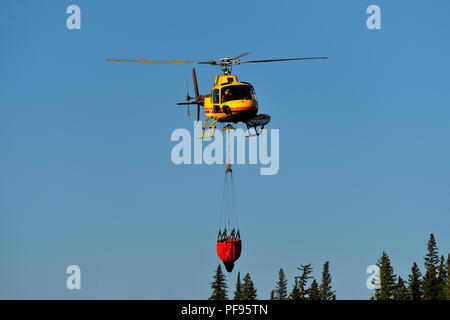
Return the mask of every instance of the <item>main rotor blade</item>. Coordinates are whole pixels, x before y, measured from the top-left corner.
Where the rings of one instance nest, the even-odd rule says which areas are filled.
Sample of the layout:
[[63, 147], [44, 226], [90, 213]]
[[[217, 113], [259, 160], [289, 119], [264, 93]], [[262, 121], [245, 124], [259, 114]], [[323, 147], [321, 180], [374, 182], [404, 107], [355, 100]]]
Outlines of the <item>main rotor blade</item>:
[[107, 61], [112, 62], [130, 62], [149, 63], [159, 63], [178, 64], [203, 64], [214, 64], [210, 61], [202, 61], [198, 62], [188, 61], [166, 61], [146, 60], [138, 60], [120, 59], [107, 59]]
[[304, 60], [323, 59], [328, 59], [328, 57], [308, 57], [306, 58], [297, 58], [279, 59], [261, 60], [242, 61], [238, 61], [237, 65], [238, 64], [247, 63], [253, 63], [270, 62], [285, 61], [300, 60]]
[[251, 52], [245, 52], [247, 53], [243, 53], [232, 58], [230, 59], [232, 60], [236, 60], [243, 56], [244, 56], [250, 53]]

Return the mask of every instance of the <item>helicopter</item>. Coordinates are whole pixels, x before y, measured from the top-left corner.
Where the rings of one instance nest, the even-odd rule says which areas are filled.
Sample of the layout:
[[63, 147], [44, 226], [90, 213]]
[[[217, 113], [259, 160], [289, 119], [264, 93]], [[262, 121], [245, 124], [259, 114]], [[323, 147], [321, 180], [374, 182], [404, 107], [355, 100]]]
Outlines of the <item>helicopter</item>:
[[[285, 61], [327, 59], [329, 57], [316, 57], [296, 58], [240, 61], [240, 58], [250, 53], [246, 52], [231, 58], [222, 58], [218, 60], [200, 61], [168, 61], [146, 60], [108, 59], [106, 61], [115, 62], [161, 63], [191, 65], [212, 65], [220, 67], [223, 74], [215, 77], [214, 85], [209, 94], [200, 96], [195, 68], [192, 69], [192, 72], [195, 94], [194, 98], [190, 96], [188, 91], [186, 98], [186, 102], [180, 102], [176, 105], [187, 105], [188, 119], [190, 119], [190, 111], [189, 107], [192, 105], [197, 105], [197, 121], [200, 121], [200, 107], [203, 106], [206, 117], [202, 125], [202, 130], [201, 139], [204, 139], [213, 137], [218, 123], [225, 124], [222, 130], [231, 130], [236, 128], [231, 124], [235, 125], [240, 122], [246, 124], [250, 136], [258, 136], [264, 128], [271, 120], [271, 116], [266, 114], [258, 114], [258, 102], [255, 92], [254, 87], [248, 82], [239, 81], [236, 75], [232, 75], [232, 67], [238, 65], [248, 63], [260, 63]], [[255, 133], [250, 133], [252, 127]], [[205, 136], [206, 129], [208, 131]]]

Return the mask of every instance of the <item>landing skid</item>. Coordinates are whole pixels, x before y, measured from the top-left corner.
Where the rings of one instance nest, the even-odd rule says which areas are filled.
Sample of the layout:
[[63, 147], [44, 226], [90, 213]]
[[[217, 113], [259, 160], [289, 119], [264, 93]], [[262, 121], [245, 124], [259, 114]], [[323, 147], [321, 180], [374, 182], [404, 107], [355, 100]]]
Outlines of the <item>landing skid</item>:
[[[261, 114], [251, 117], [239, 118], [235, 116], [231, 116], [223, 118], [216, 120], [212, 117], [208, 117], [204, 122], [202, 126], [202, 130], [201, 139], [205, 139], [213, 137], [216, 129], [216, 122], [227, 123], [222, 130], [235, 130], [235, 127], [231, 123], [243, 122], [247, 125], [248, 133], [247, 137], [259, 136], [264, 128], [271, 120], [271, 116], [266, 114]], [[251, 133], [250, 128], [253, 128], [254, 132], [255, 133]], [[211, 120], [214, 120], [209, 124], [207, 123]], [[205, 133], [206, 130], [208, 130], [206, 136]], [[258, 131], [258, 126], [260, 128]]]

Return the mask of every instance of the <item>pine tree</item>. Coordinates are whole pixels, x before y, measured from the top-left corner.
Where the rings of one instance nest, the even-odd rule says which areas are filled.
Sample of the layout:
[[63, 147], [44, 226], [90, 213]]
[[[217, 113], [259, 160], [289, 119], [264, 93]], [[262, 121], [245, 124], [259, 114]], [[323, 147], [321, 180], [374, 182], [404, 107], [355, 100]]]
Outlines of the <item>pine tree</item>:
[[409, 292], [405, 284], [405, 282], [399, 275], [398, 279], [394, 292], [393, 299], [396, 300], [409, 300]]
[[270, 296], [270, 300], [277, 300], [275, 298], [275, 294], [274, 290], [271, 290]]
[[306, 288], [308, 280], [312, 278], [310, 275], [312, 273], [312, 269], [311, 264], [307, 264], [309, 265], [301, 265], [301, 267], [296, 269], [302, 272], [300, 276], [295, 278], [298, 279], [297, 286], [298, 291], [297, 300], [306, 300], [309, 294], [309, 290]]
[[378, 300], [388, 300], [392, 299], [395, 290], [396, 282], [396, 277], [393, 271], [393, 267], [391, 266], [389, 257], [386, 252], [383, 251], [381, 258], [378, 261], [377, 265], [380, 269], [380, 288], [375, 290], [375, 298]]
[[321, 300], [336, 300], [335, 291], [332, 290], [331, 282], [332, 278], [330, 273], [329, 270], [329, 261], [326, 261], [323, 266], [322, 278], [322, 282], [319, 288], [320, 296]]
[[447, 298], [447, 292], [448, 278], [447, 267], [444, 256], [442, 255], [441, 254], [440, 264], [438, 268], [438, 274], [439, 290], [439, 294], [438, 299], [442, 300], [446, 300]]
[[319, 287], [316, 280], [314, 279], [312, 282], [311, 286], [309, 289], [309, 300], [319, 300], [321, 299], [320, 294]]
[[438, 266], [439, 260], [437, 251], [436, 242], [433, 234], [431, 234], [428, 243], [427, 248], [428, 252], [424, 258], [425, 262], [424, 264], [426, 271], [425, 275], [423, 279], [423, 300], [434, 300], [439, 299], [440, 286], [438, 278]]
[[211, 284], [211, 287], [213, 291], [211, 296], [208, 300], [228, 300], [227, 291], [227, 286], [225, 276], [222, 271], [220, 264], [219, 264], [216, 270], [216, 272], [214, 276], [214, 280]]
[[251, 280], [249, 273], [248, 273], [244, 276], [243, 281], [243, 300], [256, 300], [257, 298], [256, 290], [252, 281]]
[[276, 288], [274, 291], [274, 299], [277, 300], [286, 300], [288, 296], [287, 289], [287, 282], [285, 274], [283, 269], [282, 268], [279, 270], [278, 279], [278, 280]]
[[295, 278], [294, 285], [292, 290], [289, 296], [289, 299], [292, 300], [301, 300], [301, 296], [299, 287], [298, 280], [299, 279]]
[[408, 278], [408, 283], [409, 299], [412, 300], [421, 300], [423, 292], [422, 291], [422, 283], [421, 276], [422, 276], [419, 268], [417, 264], [414, 261], [411, 271], [411, 273]]
[[238, 272], [236, 286], [234, 294], [234, 300], [242, 300], [243, 292], [242, 283], [241, 285], [240, 276], [240, 272]]
[[450, 299], [450, 252], [447, 259], [447, 285], [446, 296], [449, 301]]

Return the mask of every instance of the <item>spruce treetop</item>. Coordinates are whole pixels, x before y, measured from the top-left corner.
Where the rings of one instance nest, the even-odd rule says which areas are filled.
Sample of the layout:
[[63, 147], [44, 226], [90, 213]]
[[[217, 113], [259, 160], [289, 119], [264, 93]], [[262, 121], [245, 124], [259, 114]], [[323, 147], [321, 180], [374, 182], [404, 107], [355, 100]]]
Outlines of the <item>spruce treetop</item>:
[[257, 298], [257, 292], [251, 279], [249, 273], [248, 273], [244, 276], [243, 281], [243, 300], [256, 300]]
[[322, 277], [322, 283], [321, 283], [319, 288], [320, 296], [321, 300], [334, 300], [336, 299], [335, 292], [332, 288], [331, 283], [332, 279], [331, 275], [329, 271], [329, 261], [326, 261], [323, 266]]
[[276, 288], [274, 291], [274, 299], [277, 300], [285, 300], [288, 298], [287, 287], [287, 282], [285, 274], [283, 269], [281, 268], [279, 271], [278, 276], [278, 280]]
[[243, 289], [242, 284], [240, 280], [240, 272], [238, 272], [236, 286], [234, 294], [234, 300], [242, 300], [243, 298]]
[[214, 281], [211, 283], [211, 287], [213, 291], [211, 296], [210, 296], [209, 300], [228, 300], [226, 279], [224, 274], [222, 271], [220, 264], [219, 264], [213, 277]]

